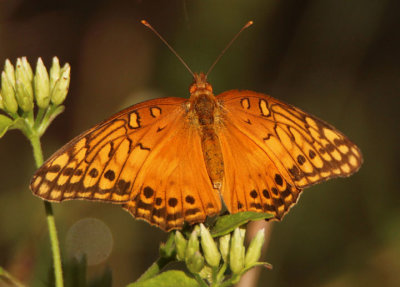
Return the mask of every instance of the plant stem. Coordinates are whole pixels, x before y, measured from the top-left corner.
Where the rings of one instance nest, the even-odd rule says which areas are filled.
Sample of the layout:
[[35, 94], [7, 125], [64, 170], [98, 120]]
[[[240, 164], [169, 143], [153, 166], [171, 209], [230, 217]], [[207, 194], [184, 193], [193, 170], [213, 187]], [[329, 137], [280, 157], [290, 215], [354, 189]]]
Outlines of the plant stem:
[[[64, 287], [61, 259], [59, 243], [57, 233], [53, 211], [51, 203], [47, 201], [44, 201], [44, 205], [49, 233], [53, 258], [53, 263], [55, 279], [55, 287]], [[35, 132], [29, 136], [29, 139], [33, 148], [33, 153], [35, 161], [37, 167], [40, 167], [43, 163], [43, 156], [40, 142], [40, 138]]]
[[219, 284], [218, 279], [218, 268], [216, 267], [212, 267], [212, 282], [211, 286], [217, 286], [219, 285], [218, 282]]
[[239, 282], [241, 276], [236, 274], [235, 274], [228, 280], [223, 282], [220, 286], [221, 287], [226, 287], [231, 286]]
[[217, 284], [218, 283], [222, 282], [224, 278], [224, 274], [226, 270], [228, 265], [227, 264], [225, 261], [222, 266], [218, 272], [217, 276], [216, 277], [217, 282], [216, 280]]
[[1, 267], [0, 268], [0, 279], [2, 279], [2, 278], [7, 280], [13, 284], [14, 284], [15, 287], [25, 287], [19, 280], [14, 277], [7, 271]]
[[208, 287], [208, 286], [204, 281], [198, 274], [194, 274], [192, 273], [195, 279], [199, 284], [200, 287]]
[[43, 118], [43, 116], [44, 116], [47, 109], [39, 108], [37, 113], [34, 125], [34, 129], [35, 127], [37, 130], [38, 125], [42, 122]]
[[35, 161], [36, 167], [39, 168], [43, 163], [43, 155], [41, 147], [40, 139], [38, 135], [34, 134], [33, 133], [29, 136], [28, 137], [31, 143], [33, 149], [33, 153]]

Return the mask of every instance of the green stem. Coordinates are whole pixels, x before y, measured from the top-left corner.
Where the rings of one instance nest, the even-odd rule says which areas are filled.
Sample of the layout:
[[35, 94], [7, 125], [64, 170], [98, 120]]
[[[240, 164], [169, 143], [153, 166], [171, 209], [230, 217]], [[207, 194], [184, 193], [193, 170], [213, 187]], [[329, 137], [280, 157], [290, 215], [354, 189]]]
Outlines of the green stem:
[[[47, 221], [48, 226], [52, 252], [53, 257], [53, 261], [55, 280], [55, 287], [64, 287], [61, 259], [59, 243], [57, 233], [53, 211], [51, 203], [47, 201], [44, 201], [44, 204]], [[43, 163], [43, 156], [39, 136], [36, 134], [31, 134], [29, 139], [33, 148], [33, 153], [35, 161], [37, 167], [40, 167]]]
[[212, 267], [212, 282], [211, 286], [218, 286], [218, 268], [216, 267]]
[[38, 124], [36, 129], [39, 136], [39, 137], [42, 136], [48, 127], [57, 115], [58, 116], [64, 110], [64, 106], [56, 106], [52, 105], [47, 108], [44, 114], [40, 123]]
[[222, 266], [218, 272], [218, 273], [216, 277], [217, 282], [218, 284], [222, 282], [224, 278], [224, 274], [227, 268], [227, 264], [225, 261]]
[[46, 109], [40, 108], [38, 108], [38, 110], [35, 121], [34, 126], [35, 129], [37, 129], [39, 125], [42, 121], [46, 111], [47, 111], [47, 107]]
[[231, 286], [238, 283], [241, 277], [241, 275], [235, 274], [230, 278], [230, 279], [224, 282], [219, 286], [222, 287], [226, 287]]
[[37, 126], [36, 130], [37, 129], [39, 135], [42, 135], [50, 124], [51, 123], [50, 118], [51, 115], [53, 111], [54, 108], [55, 110], [55, 107], [51, 105], [51, 106], [48, 107], [42, 115], [40, 115], [42, 118], [40, 122], [35, 126]]
[[19, 280], [14, 277], [7, 271], [1, 267], [0, 268], [0, 279], [5, 279], [5, 281], [9, 281], [11, 283], [16, 287], [25, 287]]
[[41, 147], [40, 138], [36, 134], [32, 134], [28, 137], [31, 143], [33, 149], [33, 153], [35, 161], [36, 167], [39, 168], [43, 163], [43, 155]]
[[208, 286], [205, 282], [200, 276], [201, 275], [195, 274], [192, 273], [195, 279], [199, 284], [199, 286], [204, 287], [208, 287]]

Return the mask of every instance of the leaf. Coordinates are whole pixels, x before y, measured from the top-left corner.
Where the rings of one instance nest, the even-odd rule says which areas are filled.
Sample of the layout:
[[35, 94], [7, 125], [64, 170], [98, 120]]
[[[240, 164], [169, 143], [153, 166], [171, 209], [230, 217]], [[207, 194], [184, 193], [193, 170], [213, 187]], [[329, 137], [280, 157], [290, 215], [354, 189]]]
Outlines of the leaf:
[[235, 228], [240, 226], [250, 221], [254, 221], [264, 219], [272, 218], [274, 215], [266, 213], [260, 213], [248, 211], [246, 212], [242, 212], [234, 214], [225, 215], [218, 218], [215, 225], [211, 230], [212, 237], [218, 237], [232, 232]]
[[0, 114], [0, 138], [2, 137], [13, 124], [13, 120], [10, 118], [2, 114]]
[[269, 270], [272, 270], [273, 268], [272, 264], [271, 264], [267, 262], [257, 262], [250, 264], [250, 265], [243, 269], [242, 273], [241, 273], [242, 275], [246, 273], [246, 272], [254, 267], [259, 266], [261, 266]]
[[199, 285], [196, 280], [192, 278], [187, 275], [183, 271], [171, 270], [172, 271], [167, 271], [160, 274], [147, 280], [132, 283], [126, 286], [129, 287], [156, 287], [160, 286], [167, 287], [175, 287], [179, 286], [186, 287], [198, 287]]

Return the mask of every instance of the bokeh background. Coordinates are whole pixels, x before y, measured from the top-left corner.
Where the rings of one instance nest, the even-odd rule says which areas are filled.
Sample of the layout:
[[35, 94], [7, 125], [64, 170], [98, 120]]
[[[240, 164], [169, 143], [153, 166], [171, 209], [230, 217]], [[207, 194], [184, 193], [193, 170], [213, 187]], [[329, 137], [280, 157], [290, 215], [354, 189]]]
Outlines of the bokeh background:
[[[399, 0], [355, 0], [351, 1], [277, 0], [190, 0], [149, 1], [119, 0], [84, 1], [28, 0], [0, 0], [0, 62], [25, 55], [33, 65], [40, 56], [49, 67], [53, 56], [58, 56], [61, 63], [69, 62], [72, 68], [71, 89], [65, 103], [66, 111], [56, 119], [43, 138], [42, 144], [46, 157], [81, 132], [128, 105], [151, 98], [170, 96], [187, 97], [191, 76], [157, 37], [138, 22], [146, 18], [172, 45], [194, 71], [206, 71], [228, 41], [250, 19], [256, 23], [242, 34], [217, 65], [209, 77], [216, 93], [232, 89], [249, 89], [270, 94], [324, 119], [349, 136], [363, 151], [365, 162], [360, 171], [349, 179], [337, 179], [306, 189], [297, 204], [282, 222], [273, 224], [272, 233], [265, 259], [274, 265], [274, 270], [262, 270], [258, 286], [400, 286], [400, 225], [399, 144], [400, 40], [399, 36], [400, 4]], [[29, 286], [47, 286], [51, 258], [42, 201], [31, 194], [27, 186], [35, 169], [29, 142], [18, 132], [10, 131], [0, 141], [0, 265]], [[81, 229], [82, 237], [89, 238], [101, 250], [105, 245], [112, 246], [111, 254], [102, 263], [88, 267], [89, 280], [111, 269], [114, 286], [123, 286], [135, 280], [157, 258], [159, 241], [166, 239], [166, 234], [142, 221], [137, 221], [119, 207], [108, 204], [74, 201], [54, 205], [63, 256], [68, 259], [68, 243], [74, 224], [85, 218], [96, 218], [107, 226], [112, 239], [98, 242], [89, 227]]]

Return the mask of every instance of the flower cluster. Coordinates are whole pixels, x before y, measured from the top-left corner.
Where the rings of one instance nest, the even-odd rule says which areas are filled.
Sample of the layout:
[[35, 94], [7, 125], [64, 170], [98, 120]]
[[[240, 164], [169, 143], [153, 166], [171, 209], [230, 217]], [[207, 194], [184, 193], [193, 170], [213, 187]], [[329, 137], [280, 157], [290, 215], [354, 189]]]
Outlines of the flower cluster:
[[[57, 115], [63, 111], [63, 106], [61, 106], [67, 95], [70, 81], [70, 66], [66, 63], [61, 69], [58, 58], [54, 57], [51, 69], [49, 74], [40, 57], [37, 62], [35, 75], [26, 57], [18, 58], [14, 67], [8, 59], [5, 61], [4, 70], [1, 74], [0, 105], [0, 110], [4, 110], [5, 114], [0, 114], [0, 137], [2, 137], [8, 129], [18, 128], [26, 135], [30, 137], [35, 133], [40, 137], [45, 131], [51, 122]], [[36, 117], [34, 113], [34, 101], [38, 107]]]
[[190, 235], [186, 238], [180, 231], [175, 231], [176, 260], [185, 262], [187, 268], [196, 279], [206, 280], [210, 284], [218, 285], [224, 282], [226, 287], [239, 281], [240, 277], [251, 268], [258, 265], [264, 265], [267, 263], [258, 262], [264, 241], [264, 229], [260, 230], [252, 240], [246, 251], [244, 243], [245, 235], [245, 229], [238, 227], [231, 233], [226, 234], [217, 238], [217, 243], [214, 239], [207, 228], [202, 224], [196, 226]]

